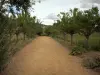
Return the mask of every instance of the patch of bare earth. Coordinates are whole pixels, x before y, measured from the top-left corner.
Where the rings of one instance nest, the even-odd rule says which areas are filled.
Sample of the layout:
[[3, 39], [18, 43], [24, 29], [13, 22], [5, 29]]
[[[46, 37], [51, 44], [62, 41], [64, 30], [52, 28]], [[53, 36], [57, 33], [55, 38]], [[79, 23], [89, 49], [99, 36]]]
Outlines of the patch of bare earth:
[[8, 65], [8, 66], [2, 74], [5, 75], [100, 75], [98, 74], [97, 73], [90, 70], [88, 70], [81, 66], [80, 59], [81, 58], [74, 57], [69, 55], [69, 51], [60, 44], [58, 43], [54, 40], [52, 38], [43, 36], [44, 37], [39, 37], [32, 41], [32, 43], [31, 43], [22, 49], [22, 50], [15, 54], [15, 55], [12, 59], [11, 61]]

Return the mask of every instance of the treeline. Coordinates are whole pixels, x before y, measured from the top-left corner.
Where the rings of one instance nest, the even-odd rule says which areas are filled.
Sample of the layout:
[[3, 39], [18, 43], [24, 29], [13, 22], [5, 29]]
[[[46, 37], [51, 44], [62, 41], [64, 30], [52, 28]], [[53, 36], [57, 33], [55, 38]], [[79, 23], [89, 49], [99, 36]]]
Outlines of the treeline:
[[71, 9], [67, 12], [62, 12], [56, 16], [60, 17], [59, 18], [53, 25], [54, 26], [47, 26], [45, 30], [45, 31], [47, 34], [48, 35], [55, 35], [53, 36], [57, 35], [55, 36], [59, 35], [63, 35], [64, 38], [68, 38], [64, 35], [69, 34], [71, 37], [71, 46], [73, 43], [74, 34], [75, 34], [79, 33], [77, 34], [82, 35], [86, 38], [86, 45], [88, 48], [88, 41], [91, 35], [95, 32], [100, 32], [100, 16], [98, 7], [92, 7], [91, 9], [83, 10], [83, 11], [77, 8]]
[[13, 35], [16, 35], [17, 41], [19, 36], [21, 34], [23, 34], [23, 38], [25, 41], [25, 38], [32, 38], [37, 35], [41, 35], [42, 33], [42, 24], [38, 21], [40, 20], [36, 19], [35, 15], [34, 17], [31, 17], [29, 13], [25, 13], [23, 10], [22, 13], [18, 14], [17, 17], [14, 18], [13, 16], [11, 17], [9, 17], [9, 21], [7, 21], [11, 23], [7, 26], [9, 27], [8, 30], [10, 37], [12, 38]]
[[31, 5], [36, 3], [35, 2], [34, 0], [33, 1], [33, 2], [29, 0], [0, 0], [0, 72], [4, 69], [5, 65], [7, 62], [10, 56], [12, 55], [13, 47], [16, 46], [16, 42], [17, 44], [20, 40], [21, 42], [20, 37], [23, 37], [23, 41], [24, 40], [28, 39], [33, 38], [38, 35], [41, 35], [43, 30], [42, 29], [42, 25], [38, 19], [37, 20], [36, 16], [31, 17], [29, 11], [30, 8], [31, 10]]

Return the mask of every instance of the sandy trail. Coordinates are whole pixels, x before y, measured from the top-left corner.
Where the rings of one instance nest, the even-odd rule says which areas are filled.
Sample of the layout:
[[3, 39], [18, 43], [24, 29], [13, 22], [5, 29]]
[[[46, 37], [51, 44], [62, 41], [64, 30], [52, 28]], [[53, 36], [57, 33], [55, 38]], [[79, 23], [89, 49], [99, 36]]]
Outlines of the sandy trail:
[[87, 70], [81, 66], [80, 59], [76, 57], [70, 56], [68, 50], [54, 40], [52, 38], [43, 36], [44, 37], [39, 37], [32, 41], [32, 43], [31, 43], [24, 48], [20, 51], [13, 57], [11, 61], [8, 65], [7, 69], [5, 70], [3, 75], [100, 75], [96, 73], [89, 70]]

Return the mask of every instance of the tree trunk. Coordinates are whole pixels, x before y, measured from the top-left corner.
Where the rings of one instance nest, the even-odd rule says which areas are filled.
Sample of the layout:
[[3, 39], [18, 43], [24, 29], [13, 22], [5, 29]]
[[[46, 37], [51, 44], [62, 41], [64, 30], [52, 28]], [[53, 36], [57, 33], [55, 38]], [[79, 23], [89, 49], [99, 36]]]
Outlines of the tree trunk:
[[71, 47], [73, 44], [73, 34], [69, 34], [71, 35]]
[[86, 36], [86, 49], [90, 48], [89, 47], [89, 36]]

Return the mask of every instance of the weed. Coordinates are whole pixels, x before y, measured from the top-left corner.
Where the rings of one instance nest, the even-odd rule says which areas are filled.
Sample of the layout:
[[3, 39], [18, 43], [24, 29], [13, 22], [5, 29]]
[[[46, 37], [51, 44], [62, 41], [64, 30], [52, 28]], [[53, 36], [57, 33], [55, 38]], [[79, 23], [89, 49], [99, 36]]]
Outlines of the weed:
[[70, 54], [73, 55], [81, 55], [81, 54], [86, 52], [85, 48], [84, 48], [81, 46], [77, 46], [73, 48], [72, 49], [72, 50]]

